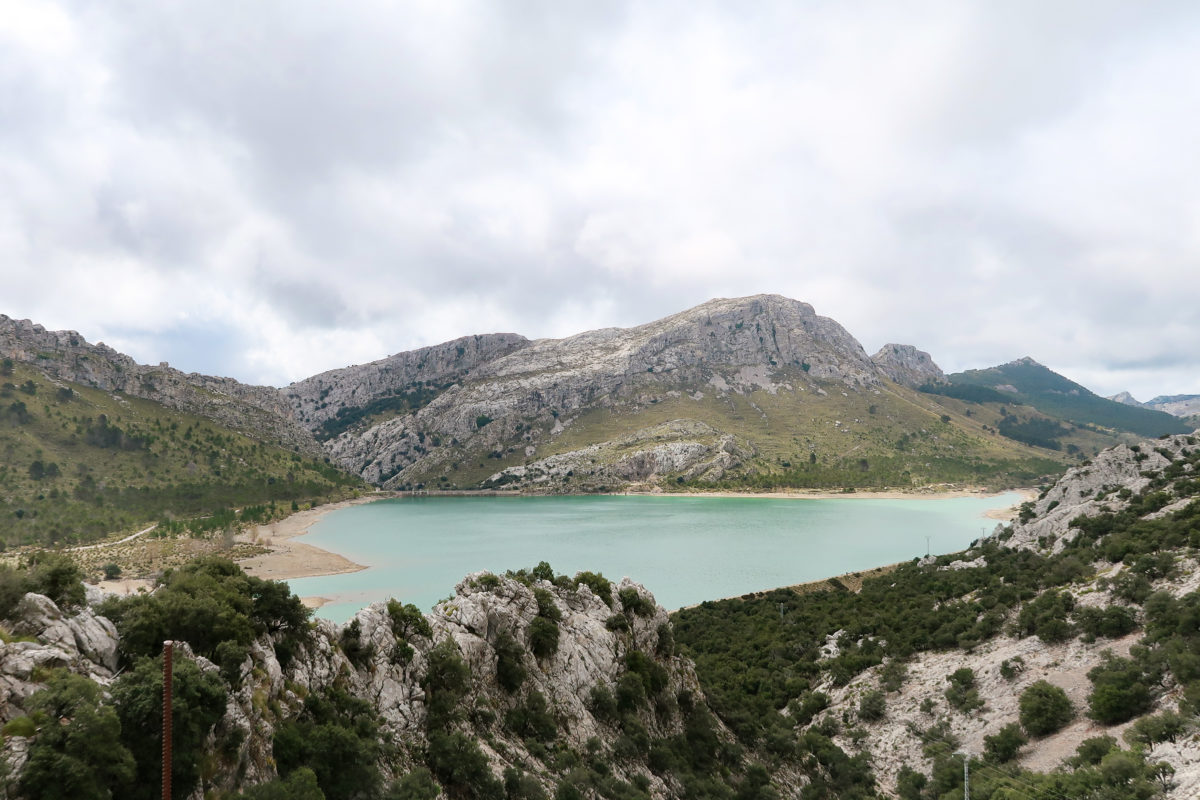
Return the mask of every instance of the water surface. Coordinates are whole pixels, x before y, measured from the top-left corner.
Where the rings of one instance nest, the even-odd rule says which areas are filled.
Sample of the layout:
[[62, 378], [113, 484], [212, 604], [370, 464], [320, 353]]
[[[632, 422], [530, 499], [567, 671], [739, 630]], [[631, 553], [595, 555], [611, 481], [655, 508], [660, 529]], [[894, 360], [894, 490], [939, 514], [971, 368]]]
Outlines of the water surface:
[[314, 525], [304, 542], [338, 553], [370, 568], [356, 573], [290, 580], [289, 584], [297, 595], [331, 598], [317, 615], [343, 622], [368, 603], [393, 597], [427, 610], [451, 594], [465, 574], [483, 569], [498, 573], [547, 561], [559, 572], [598, 571], [615, 581], [626, 575], [646, 586], [666, 609], [828, 577], [923, 556], [960, 550], [997, 525], [983, 516], [988, 510], [1010, 507], [1021, 501], [1016, 492], [997, 496], [938, 499], [833, 499], [829, 500], [684, 496], [482, 497], [419, 497], [384, 500], [334, 511]]

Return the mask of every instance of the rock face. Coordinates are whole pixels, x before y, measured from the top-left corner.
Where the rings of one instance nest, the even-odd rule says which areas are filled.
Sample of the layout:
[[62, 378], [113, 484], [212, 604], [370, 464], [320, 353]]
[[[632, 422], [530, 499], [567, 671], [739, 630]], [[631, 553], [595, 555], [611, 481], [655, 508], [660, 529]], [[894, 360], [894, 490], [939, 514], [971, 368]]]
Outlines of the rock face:
[[1172, 396], [1157, 396], [1143, 405], [1149, 408], [1161, 411], [1180, 417], [1192, 417], [1200, 415], [1200, 395], [1174, 395]]
[[1143, 473], [1164, 469], [1185, 450], [1191, 450], [1190, 435], [1177, 435], [1132, 446], [1120, 445], [1101, 452], [1090, 463], [1072, 468], [1033, 504], [1030, 521], [1014, 523], [1011, 536], [1007, 541], [1010, 546], [1034, 549], [1049, 547], [1056, 552], [1072, 539], [1077, 531], [1068, 525], [1073, 518], [1121, 510], [1127, 506], [1129, 493], [1141, 492], [1152, 479]]
[[49, 331], [27, 320], [15, 320], [0, 314], [0, 356], [29, 364], [56, 379], [151, 400], [171, 408], [206, 417], [259, 439], [282, 444], [313, 456], [321, 455], [320, 447], [309, 433], [295, 422], [292, 409], [274, 388], [246, 385], [232, 379], [181, 372], [166, 365], [153, 366], [137, 364], [133, 359], [103, 344], [90, 344], [74, 331]]
[[281, 390], [299, 422], [311, 430], [319, 430], [322, 423], [337, 417], [339, 411], [366, 408], [372, 401], [395, 396], [410, 389], [434, 387], [438, 390], [464, 379], [480, 366], [526, 346], [530, 341], [516, 334], [501, 333], [465, 337], [431, 347], [401, 353], [363, 365], [328, 371], [292, 384]]
[[[284, 668], [268, 635], [257, 639], [241, 669], [241, 687], [231, 693], [224, 717], [213, 730], [239, 743], [235, 753], [224, 752], [231, 768], [217, 770], [196, 796], [232, 791], [276, 777], [271, 738], [281, 722], [299, 713], [305, 696], [337, 685], [371, 704], [382, 718], [381, 737], [398, 748], [381, 767], [388, 776], [416, 767], [427, 737], [427, 694], [422, 684], [433, 648], [450, 646], [470, 669], [471, 688], [462, 702], [465, 708], [490, 709], [489, 715], [465, 714], [453, 725], [481, 744], [497, 777], [510, 765], [547, 777], [546, 750], [531, 752], [529, 743], [505, 724], [505, 715], [539, 693], [556, 723], [555, 743], [584, 753], [591, 744], [608, 751], [621, 733], [611, 720], [598, 718], [592, 711], [592, 690], [613, 690], [629, 669], [631, 653], [664, 675], [661, 698], [672, 698], [667, 706], [648, 705], [632, 712], [654, 740], [683, 733], [687, 715], [674, 707], [675, 696], [688, 696], [698, 708], [706, 704], [691, 661], [673, 654], [668, 616], [643, 587], [627, 579], [612, 585], [606, 596], [597, 595], [588, 586], [533, 580], [527, 583], [478, 572], [460, 582], [453, 597], [437, 605], [424, 619], [432, 635], [397, 628], [384, 603], [365, 608], [346, 626], [319, 619], [309, 640]], [[118, 641], [113, 624], [87, 610], [68, 617], [46, 597], [30, 594], [22, 600], [10, 621], [13, 632], [37, 639], [0, 645], [0, 723], [20, 716], [25, 699], [38, 690], [46, 668], [65, 667], [107, 686], [116, 670]], [[679, 796], [639, 759], [613, 761], [613, 774], [629, 782], [639, 775], [659, 798]], [[498, 644], [505, 637], [516, 643], [518, 660], [525, 676], [519, 687], [503, 688], [497, 678]], [[546, 597], [557, 611], [557, 645], [553, 652], [536, 657], [530, 642], [535, 621], [547, 622]], [[218, 668], [179, 642], [175, 657], [195, 660], [203, 672]], [[347, 630], [357, 626], [360, 657], [351, 662], [345, 651]], [[17, 743], [8, 743], [8, 757], [20, 769]], [[623, 598], [637, 601], [622, 614]], [[407, 646], [412, 650], [400, 658], [397, 650]], [[718, 726], [718, 734], [730, 741], [729, 733]], [[611, 624], [617, 614], [624, 624]]]
[[926, 384], [946, 382], [945, 375], [927, 352], [921, 351], [911, 345], [895, 344], [890, 343], [883, 346], [872, 358], [882, 371], [894, 382], [916, 388]]
[[[861, 392], [877, 389], [889, 376], [838, 323], [817, 315], [807, 304], [770, 294], [745, 298], [712, 300], [695, 308], [636, 328], [596, 330], [563, 339], [526, 342], [507, 336], [471, 338], [304, 381], [287, 390], [300, 415], [311, 423], [337, 414], [337, 402], [359, 404], [364, 391], [370, 397], [411, 380], [457, 380], [420, 409], [359, 430], [345, 432], [327, 444], [332, 456], [347, 469], [390, 488], [415, 483], [455, 462], [519, 448], [529, 457], [581, 414], [634, 412], [672, 397], [719, 397], [753, 392]], [[725, 468], [714, 460], [713, 441], [694, 448], [694, 431], [684, 425], [674, 449], [644, 455], [647, 465], [673, 463], [676, 472], [701, 474]], [[911, 373], [941, 374], [928, 358], [913, 349]], [[537, 477], [553, 472], [569, 458], [545, 464], [527, 464], [527, 473]], [[627, 446], [614, 439], [586, 443], [608, 449]], [[374, 381], [368, 390], [357, 389], [357, 379]], [[744, 446], [715, 445], [728, 454]], [[627, 465], [614, 471], [645, 472]], [[456, 358], [471, 367], [459, 371]], [[645, 434], [661, 438], [662, 430]]]

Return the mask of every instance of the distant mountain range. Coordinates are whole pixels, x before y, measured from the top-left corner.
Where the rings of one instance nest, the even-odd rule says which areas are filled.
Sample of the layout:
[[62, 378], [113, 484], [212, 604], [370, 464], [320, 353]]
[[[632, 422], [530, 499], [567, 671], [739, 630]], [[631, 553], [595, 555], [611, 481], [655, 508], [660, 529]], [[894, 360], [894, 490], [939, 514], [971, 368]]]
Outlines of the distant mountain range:
[[[871, 357], [843, 327], [801, 302], [773, 295], [712, 301], [643, 326], [595, 330], [562, 339], [530, 340], [513, 333], [476, 335], [313, 376], [279, 390], [143, 364], [70, 331], [52, 332], [30, 322], [0, 317], [0, 355], [14, 365], [3, 389], [6, 407], [18, 402], [21, 380], [33, 380], [39, 390], [89, 398], [89, 408], [24, 407], [45, 420], [36, 426], [0, 425], [0, 440], [14, 455], [1, 482], [0, 518], [32, 505], [47, 486], [26, 476], [42, 437], [55, 437], [53, 425], [87, 439], [81, 420], [113, 415], [137, 398], [161, 408], [128, 428], [131, 436], [155, 437], [158, 457], [182, 469], [213, 464], [205, 479], [227, 480], [240, 457], [218, 443], [236, 435], [325, 470], [322, 460], [374, 485], [405, 489], [515, 488], [543, 492], [588, 492], [623, 489], [923, 486], [947, 481], [999, 485], [1030, 484], [1119, 441], [1186, 431], [1196, 426], [1162, 411], [1106, 399], [1030, 360], [945, 376], [929, 355], [910, 345], [888, 344]], [[69, 443], [55, 449], [60, 497], [73, 497], [82, 479]], [[145, 486], [174, 485], [191, 473], [149, 469], [105, 485]], [[193, 442], [149, 430], [186, 428], [202, 418], [211, 434], [202, 453]], [[104, 479], [97, 461], [91, 479]]]
[[1128, 392], [1123, 392], [1108, 398], [1116, 402], [1135, 407], [1145, 408], [1164, 412], [1178, 417], [1200, 419], [1200, 395], [1190, 395], [1186, 394], [1174, 395], [1160, 395], [1144, 403], [1139, 402]]

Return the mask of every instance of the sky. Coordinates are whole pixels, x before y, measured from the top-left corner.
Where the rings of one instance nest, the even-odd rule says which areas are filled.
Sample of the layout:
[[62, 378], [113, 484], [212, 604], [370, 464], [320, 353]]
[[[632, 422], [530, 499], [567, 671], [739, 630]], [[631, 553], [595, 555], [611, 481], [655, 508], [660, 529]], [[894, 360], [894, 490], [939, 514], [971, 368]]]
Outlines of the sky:
[[144, 361], [271, 385], [474, 333], [512, 331], [534, 338], [647, 322], [715, 298], [773, 292], [804, 301], [841, 323], [872, 353], [886, 342], [914, 343], [948, 372], [1031, 357], [1102, 394], [1200, 394], [1200, 3], [1014, 0], [999, 2], [774, 2], [503, 0], [70, 2], [2, 0], [0, 41], [0, 313], [82, 333]]

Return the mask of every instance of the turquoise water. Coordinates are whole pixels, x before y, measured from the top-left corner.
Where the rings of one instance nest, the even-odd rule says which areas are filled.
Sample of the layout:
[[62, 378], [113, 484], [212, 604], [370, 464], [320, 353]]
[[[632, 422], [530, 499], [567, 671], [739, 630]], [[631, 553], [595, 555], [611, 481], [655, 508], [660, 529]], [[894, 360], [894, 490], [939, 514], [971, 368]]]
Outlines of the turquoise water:
[[453, 593], [455, 584], [471, 571], [486, 570], [499, 573], [548, 561], [559, 574], [595, 570], [616, 581], [624, 575], [643, 583], [667, 609], [831, 576], [924, 556], [928, 544], [933, 553], [955, 552], [994, 528], [997, 523], [982, 516], [989, 510], [1014, 506], [1021, 498], [1014, 493], [985, 498], [917, 499], [834, 499], [830, 500], [696, 497], [424, 497], [384, 500], [335, 511], [322, 518], [302, 540], [370, 567], [357, 573], [290, 580], [290, 586], [297, 595], [331, 598], [317, 615], [343, 622], [368, 603], [393, 597], [426, 610]]

